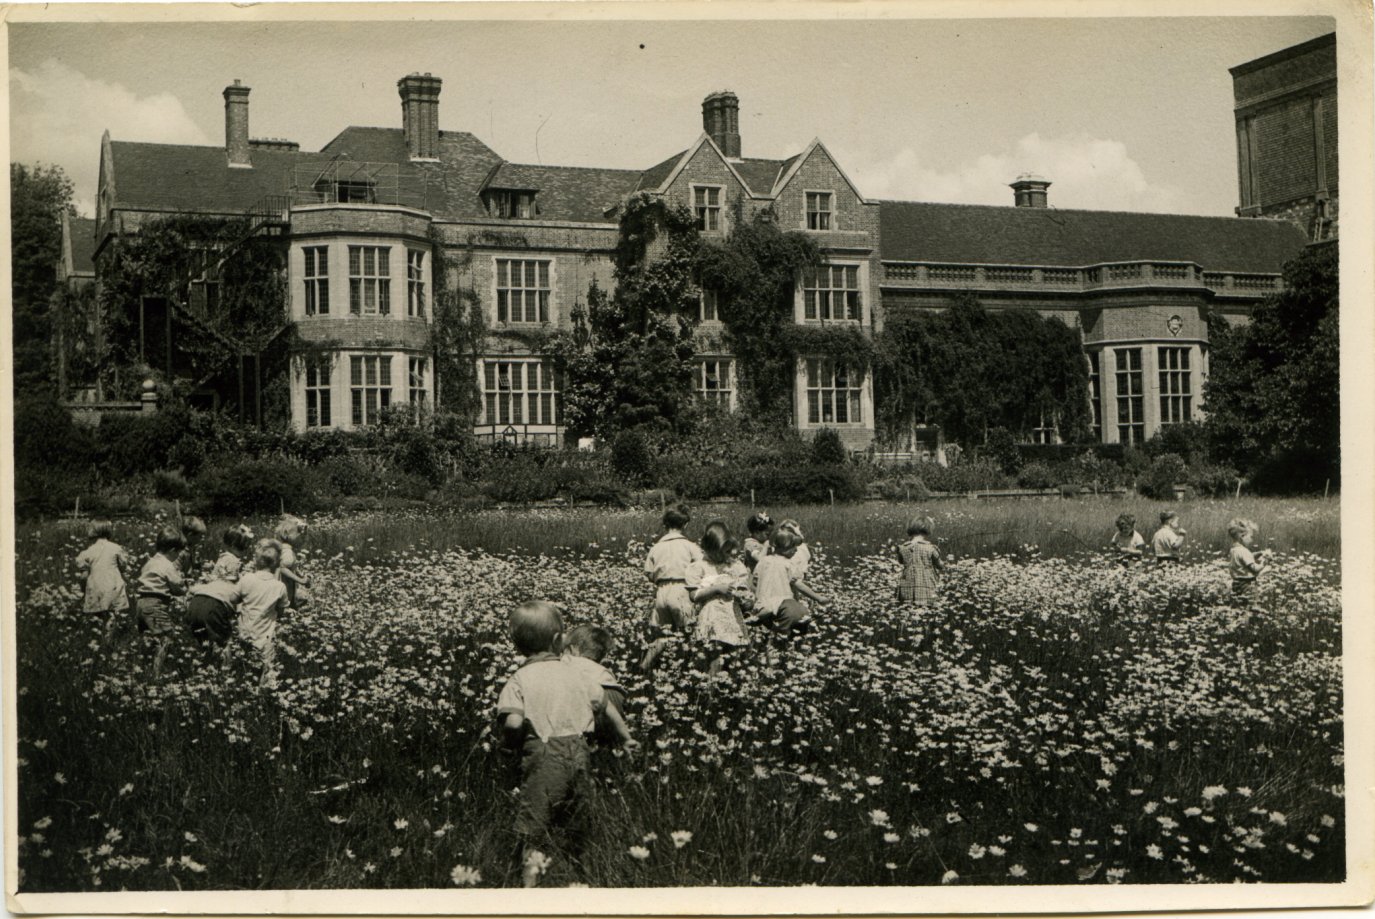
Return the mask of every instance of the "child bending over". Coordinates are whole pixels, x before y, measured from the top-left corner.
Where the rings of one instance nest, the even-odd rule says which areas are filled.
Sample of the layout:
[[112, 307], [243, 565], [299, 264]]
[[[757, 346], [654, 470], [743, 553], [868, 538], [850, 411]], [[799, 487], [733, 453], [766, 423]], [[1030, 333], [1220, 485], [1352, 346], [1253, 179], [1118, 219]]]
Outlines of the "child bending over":
[[[614, 648], [614, 639], [606, 629], [598, 626], [583, 624], [570, 629], [564, 642], [563, 659], [598, 682], [606, 693], [607, 709], [613, 709], [624, 718], [625, 690], [604, 663]], [[606, 715], [603, 711], [596, 719], [595, 737], [602, 742], [616, 742], [618, 738]]]
[[759, 561], [753, 573], [753, 591], [755, 599], [755, 614], [751, 621], [767, 623], [775, 630], [790, 634], [804, 634], [811, 630], [811, 618], [806, 606], [798, 599], [798, 595], [804, 596], [823, 606], [830, 602], [794, 574], [793, 559], [797, 545], [793, 533], [780, 527], [771, 538], [772, 553]]

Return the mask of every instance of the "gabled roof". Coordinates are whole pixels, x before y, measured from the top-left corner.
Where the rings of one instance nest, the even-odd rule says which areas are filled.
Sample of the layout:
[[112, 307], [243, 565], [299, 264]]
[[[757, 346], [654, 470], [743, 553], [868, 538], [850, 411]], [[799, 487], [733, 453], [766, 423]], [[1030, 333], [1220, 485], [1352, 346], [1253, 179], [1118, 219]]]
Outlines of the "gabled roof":
[[763, 196], [769, 195], [773, 190], [778, 179], [786, 168], [787, 160], [757, 159], [743, 159], [734, 163], [735, 168], [753, 194]]
[[844, 170], [836, 159], [818, 138], [814, 138], [802, 152], [786, 161], [782, 171], [775, 185], [775, 189], [780, 190], [790, 182], [798, 170], [815, 151], [820, 149], [830, 161], [833, 167], [861, 203], [871, 203]]
[[63, 243], [69, 248], [65, 254], [69, 269], [74, 274], [93, 275], [95, 270], [94, 259], [96, 221], [90, 218], [76, 217], [66, 217], [66, 237]]
[[252, 150], [253, 168], [230, 168], [224, 147], [112, 141], [110, 145], [112, 175], [116, 176], [114, 208], [199, 212], [221, 214], [247, 212], [260, 203], [265, 196], [285, 194], [290, 184], [295, 164], [313, 156], [295, 151]]
[[1305, 246], [1308, 237], [1294, 224], [1278, 220], [1024, 207], [885, 201], [880, 202], [880, 255], [885, 260], [1076, 267], [1100, 263], [1148, 260], [1195, 262], [1206, 270], [1248, 273], [1276, 273]]
[[658, 164], [642, 172], [635, 191], [645, 190], [652, 191], [659, 189], [678, 164], [691, 151], [685, 150], [675, 154]]

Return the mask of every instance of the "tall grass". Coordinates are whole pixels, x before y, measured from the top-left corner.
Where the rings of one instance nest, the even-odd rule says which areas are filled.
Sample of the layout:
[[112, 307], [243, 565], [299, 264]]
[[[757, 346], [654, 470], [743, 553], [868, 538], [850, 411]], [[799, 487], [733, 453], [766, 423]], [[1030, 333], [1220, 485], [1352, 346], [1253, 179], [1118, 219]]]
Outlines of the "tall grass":
[[[707, 681], [693, 648], [676, 648], [653, 678], [635, 672], [637, 624], [649, 602], [637, 544], [655, 535], [657, 512], [554, 511], [316, 519], [310, 552], [317, 598], [282, 625], [284, 679], [275, 694], [256, 690], [251, 656], [237, 647], [223, 667], [202, 667], [180, 646], [166, 678], [151, 680], [148, 654], [128, 631], [103, 647], [98, 624], [82, 614], [64, 568], [81, 541], [58, 524], [22, 531], [18, 546], [19, 827], [21, 890], [447, 887], [455, 865], [479, 869], [484, 886], [515, 881], [514, 759], [496, 750], [489, 728], [496, 690], [515, 662], [503, 621], [515, 601], [538, 595], [562, 604], [571, 621], [604, 623], [621, 643], [610, 664], [629, 691], [629, 722], [645, 749], [634, 757], [599, 750], [581, 837], [564, 835], [548, 883], [623, 886], [701, 885], [1331, 881], [1344, 877], [1340, 596], [1336, 591], [1337, 503], [1252, 501], [1182, 504], [1196, 562], [1163, 573], [1117, 572], [1089, 558], [1124, 506], [1145, 517], [1155, 505], [1068, 501], [930, 506], [955, 563], [936, 607], [921, 615], [891, 600], [895, 568], [886, 543], [902, 535], [907, 505], [771, 509], [775, 517], [796, 516], [818, 549], [813, 580], [836, 600], [805, 643], [781, 648], [763, 637], [729, 661], [725, 679]], [[1226, 576], [1213, 565], [1227, 518], [1250, 515], [1280, 551], [1256, 616], [1230, 604]], [[748, 507], [699, 509], [696, 527], [713, 515], [743, 521]], [[139, 546], [153, 523], [122, 524], [124, 542]]]

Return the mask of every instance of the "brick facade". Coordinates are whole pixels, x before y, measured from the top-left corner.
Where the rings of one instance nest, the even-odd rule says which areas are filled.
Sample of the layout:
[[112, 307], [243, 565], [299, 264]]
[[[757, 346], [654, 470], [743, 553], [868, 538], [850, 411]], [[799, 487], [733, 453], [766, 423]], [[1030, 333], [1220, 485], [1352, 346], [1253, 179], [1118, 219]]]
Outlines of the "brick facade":
[[1314, 241], [1335, 238], [1338, 191], [1338, 126], [1335, 34], [1321, 37], [1232, 68], [1236, 123], [1239, 187], [1238, 215], [1271, 217], [1293, 221]]

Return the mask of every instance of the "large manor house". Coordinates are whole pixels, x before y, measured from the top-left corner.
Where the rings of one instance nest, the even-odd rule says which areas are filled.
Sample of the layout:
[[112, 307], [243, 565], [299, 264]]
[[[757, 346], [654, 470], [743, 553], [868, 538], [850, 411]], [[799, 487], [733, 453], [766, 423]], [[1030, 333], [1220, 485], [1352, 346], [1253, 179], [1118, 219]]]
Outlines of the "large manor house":
[[[352, 429], [375, 423], [388, 405], [406, 401], [432, 407], [449, 386], [477, 384], [482, 396], [477, 435], [548, 444], [562, 443], [559, 382], [529, 333], [564, 328], [592, 281], [610, 287], [620, 204], [638, 192], [691, 208], [702, 235], [725, 236], [734, 222], [766, 210], [780, 228], [805, 232], [821, 247], [825, 265], [797, 279], [794, 321], [877, 330], [898, 311], [939, 309], [970, 291], [989, 309], [1032, 309], [1079, 329], [1089, 370], [1094, 432], [1104, 442], [1140, 443], [1162, 426], [1198, 418], [1209, 367], [1208, 316], [1244, 323], [1254, 305], [1279, 287], [1282, 266], [1308, 244], [1335, 236], [1337, 175], [1335, 41], [1330, 35], [1233, 68], [1240, 195], [1236, 218], [1057, 209], [1050, 177], [1011, 175], [1006, 207], [872, 199], [856, 185], [820, 139], [773, 159], [751, 148], [736, 94], [716, 91], [703, 100], [701, 132], [681, 145], [647, 153], [643, 170], [513, 164], [467, 130], [440, 130], [441, 78], [421, 73], [399, 79], [400, 127], [347, 127], [316, 153], [290, 141], [250, 137], [250, 88], [236, 81], [224, 89], [224, 146], [161, 145], [103, 136], [95, 219], [68, 221], [63, 273], [100, 282], [105, 257], [149, 220], [179, 213], [241, 219], [278, 237], [288, 250], [289, 321], [297, 334], [289, 371], [291, 423], [299, 430]], [[794, 420], [799, 429], [834, 428], [856, 449], [874, 442], [874, 389], [864, 369], [804, 356], [795, 368]], [[454, 273], [447, 281], [481, 305], [488, 333], [470, 381], [437, 380], [431, 330], [437, 245]], [[696, 387], [703, 398], [734, 406], [737, 376], [733, 356], [722, 349], [714, 291], [702, 290]], [[156, 371], [173, 366], [157, 328], [147, 331], [146, 362]], [[208, 273], [190, 285], [202, 306], [215, 300], [217, 279]], [[1051, 421], [1034, 438], [1059, 439]]]

